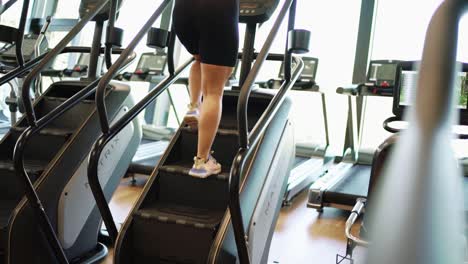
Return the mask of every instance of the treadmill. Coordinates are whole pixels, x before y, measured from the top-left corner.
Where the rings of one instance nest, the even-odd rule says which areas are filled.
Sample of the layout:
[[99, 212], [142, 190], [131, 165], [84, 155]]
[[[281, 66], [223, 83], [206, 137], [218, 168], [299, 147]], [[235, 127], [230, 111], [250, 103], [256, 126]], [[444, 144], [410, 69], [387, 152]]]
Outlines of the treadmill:
[[[318, 58], [309, 57], [303, 56], [302, 59], [304, 63], [304, 69], [300, 77], [293, 86], [292, 90], [299, 91], [317, 93], [321, 96], [322, 111], [324, 123], [325, 137], [325, 142], [323, 145], [319, 144], [305, 143], [296, 143], [296, 148], [295, 165], [291, 172], [291, 176], [288, 180], [288, 186], [284, 196], [283, 205], [285, 206], [290, 205], [294, 197], [296, 196], [318, 179], [327, 173], [328, 169], [335, 159], [329, 151], [329, 130], [325, 94], [316, 83], [315, 79], [318, 68], [319, 62]], [[284, 63], [282, 63], [280, 68], [279, 79], [272, 79], [267, 82], [259, 85], [263, 88], [278, 89], [284, 80]]]
[[[367, 77], [367, 82], [349, 87], [339, 87], [336, 93], [348, 96], [348, 113], [344, 153], [340, 162], [330, 169], [326, 175], [315, 182], [310, 188], [307, 207], [316, 209], [320, 212], [326, 207], [332, 207], [345, 210], [352, 210], [357, 198], [366, 198], [367, 194], [373, 155], [373, 151], [360, 151], [359, 147], [361, 139], [362, 126], [358, 126], [356, 119], [361, 121], [364, 114], [365, 108], [363, 107], [361, 112], [358, 112], [353, 102], [353, 98], [375, 96], [392, 97], [397, 77], [397, 69], [399, 61], [391, 60], [375, 60], [370, 62]], [[357, 129], [358, 133], [354, 133]]]
[[[358, 198], [346, 224], [346, 234], [347, 238], [346, 253], [343, 255], [337, 254], [337, 263], [347, 260], [353, 263], [353, 253], [356, 246], [368, 247], [371, 242], [364, 240], [369, 238], [367, 216], [367, 210], [374, 199], [376, 186], [381, 180], [383, 169], [388, 160], [394, 146], [398, 142], [400, 135], [395, 134], [384, 141], [376, 151], [373, 159], [371, 176], [369, 181], [368, 196], [366, 199]], [[417, 87], [418, 73], [417, 65], [419, 65], [421, 61], [406, 61], [399, 63], [398, 73], [399, 75], [393, 98], [393, 112], [394, 116], [387, 118], [383, 123], [384, 129], [391, 133], [400, 133], [402, 129], [393, 127], [392, 122], [403, 122], [405, 110], [413, 101]], [[457, 90], [459, 96], [457, 106], [460, 112], [458, 125], [468, 127], [468, 105], [467, 101], [468, 93], [468, 84], [467, 80], [468, 74], [468, 63], [462, 63], [462, 72], [458, 72], [458, 77]], [[459, 163], [464, 175], [463, 181], [465, 213], [465, 237], [468, 237], [468, 163], [466, 157], [462, 158], [459, 157]], [[356, 237], [351, 234], [351, 229], [359, 217], [362, 217], [361, 227], [359, 237]], [[464, 140], [468, 139], [468, 133], [464, 132], [454, 131], [456, 138]]]

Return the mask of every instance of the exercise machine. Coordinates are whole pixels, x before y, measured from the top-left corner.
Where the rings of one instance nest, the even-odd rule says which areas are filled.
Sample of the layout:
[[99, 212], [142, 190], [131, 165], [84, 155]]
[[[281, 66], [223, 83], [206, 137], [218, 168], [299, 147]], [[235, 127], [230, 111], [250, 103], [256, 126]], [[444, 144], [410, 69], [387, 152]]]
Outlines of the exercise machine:
[[[360, 246], [369, 247], [369, 242], [365, 240], [369, 238], [368, 224], [369, 218], [364, 213], [365, 209], [370, 207], [369, 202], [374, 200], [376, 189], [378, 189], [383, 176], [383, 171], [395, 145], [398, 141], [403, 128], [394, 128], [392, 124], [396, 122], [405, 122], [404, 116], [407, 109], [415, 100], [417, 95], [416, 85], [418, 78], [418, 68], [421, 62], [419, 61], [407, 61], [398, 63], [398, 76], [393, 98], [393, 112], [394, 116], [387, 118], [383, 123], [384, 129], [392, 133], [397, 133], [389, 138], [377, 148], [373, 158], [371, 174], [368, 191], [368, 198], [358, 198], [354, 207], [347, 221], [345, 232], [348, 240], [345, 256], [337, 255], [337, 264], [346, 259], [352, 261], [353, 251], [356, 246]], [[457, 107], [460, 111], [458, 124], [464, 126], [468, 126], [468, 105], [466, 99], [468, 95], [466, 88], [466, 79], [468, 75], [468, 64], [464, 63], [461, 67], [461, 71], [457, 73], [457, 78], [455, 82], [455, 91], [457, 94]], [[468, 167], [465, 159], [459, 159], [460, 167], [462, 167], [465, 176], [464, 180], [465, 200], [468, 196], [467, 190], [468, 182]], [[359, 217], [363, 217], [359, 238], [353, 235], [351, 233], [352, 227]], [[468, 134], [455, 134], [459, 139], [468, 139]], [[465, 204], [465, 218], [468, 211]]]
[[[51, 17], [47, 17], [43, 27], [37, 32], [24, 33], [29, 7], [25, 6], [30, 2], [24, 2], [21, 15], [19, 21], [19, 28], [15, 28], [3, 25], [0, 25], [0, 43], [4, 44], [0, 51], [0, 74], [5, 75], [14, 70], [23, 67], [25, 63], [30, 62], [33, 58], [38, 57], [46, 51], [48, 47], [48, 43], [45, 36], [51, 21]], [[0, 109], [0, 128], [3, 136], [8, 128], [17, 121], [19, 108], [19, 104], [17, 95], [18, 89], [22, 82], [22, 75], [12, 79], [7, 82], [10, 89], [2, 89]], [[2, 13], [6, 11], [12, 6], [15, 1], [9, 1]], [[37, 81], [35, 87], [41, 83]], [[32, 89], [36, 90], [37, 86]]]
[[[321, 96], [322, 113], [324, 122], [325, 141], [324, 145], [296, 142], [296, 155], [294, 168], [292, 169], [290, 178], [288, 180], [288, 186], [284, 198], [283, 205], [290, 205], [294, 197], [307, 188], [320, 177], [326, 174], [331, 164], [333, 164], [334, 158], [328, 149], [329, 145], [329, 133], [328, 120], [325, 95], [315, 80], [319, 62], [317, 58], [301, 56], [304, 63], [304, 69], [300, 77], [293, 86], [292, 90], [297, 91], [317, 93]], [[282, 63], [280, 68], [279, 79], [272, 79], [259, 86], [263, 88], [278, 89], [284, 80], [284, 63]]]
[[[148, 263], [152, 262], [169, 263], [266, 263], [272, 236], [279, 213], [294, 157], [294, 138], [289, 116], [291, 101], [286, 95], [299, 77], [304, 65], [299, 57], [292, 56], [293, 52], [305, 52], [308, 48], [308, 33], [294, 31], [294, 22], [288, 26], [290, 40], [284, 55], [268, 54], [272, 42], [281, 24], [291, 9], [289, 21], [294, 21], [295, 0], [284, 2], [266, 43], [258, 54], [254, 53], [255, 32], [259, 24], [265, 22], [277, 7], [279, 1], [264, 0], [260, 1], [240, 0], [240, 22], [247, 23], [246, 38], [243, 49], [239, 87], [226, 90], [223, 99], [223, 113], [219, 131], [213, 146], [216, 156], [223, 165], [223, 171], [218, 175], [205, 179], [198, 179], [187, 175], [192, 165], [197, 142], [195, 132], [182, 124], [171, 141], [169, 146], [148, 181], [143, 191], [119, 233], [118, 232], [107, 204], [100, 193], [97, 162], [102, 152], [102, 146], [96, 146], [90, 159], [89, 181], [105, 223], [115, 242], [114, 263]], [[99, 142], [108, 141], [160, 94], [191, 64], [193, 58], [174, 70], [169, 62], [169, 76], [122, 119], [115, 126], [110, 126], [105, 115], [101, 126], [106, 132]], [[252, 89], [261, 66], [266, 58], [286, 61], [284, 82], [279, 90]], [[146, 32], [150, 27], [144, 27], [140, 32]], [[291, 60], [297, 64], [291, 68]]]
[[[396, 82], [398, 61], [370, 61], [367, 77], [367, 82], [349, 87], [340, 87], [336, 90], [338, 94], [343, 94], [348, 96], [348, 112], [345, 145], [345, 148], [342, 160], [328, 171], [327, 175], [314, 182], [309, 190], [309, 196], [307, 206], [321, 211], [325, 207], [333, 207], [350, 211], [353, 207], [357, 198], [364, 198], [367, 196], [368, 184], [370, 176], [373, 153], [359, 150], [362, 126], [358, 129], [357, 120], [362, 120], [356, 116], [358, 114], [362, 117], [364, 113], [355, 113], [353, 98], [368, 96], [384, 96], [389, 97], [393, 96], [393, 90]], [[358, 130], [358, 134], [354, 132]]]
[[[108, 249], [97, 241], [101, 219], [88, 187], [86, 171], [89, 155], [93, 144], [100, 134], [95, 102], [93, 93], [100, 80], [97, 69], [97, 56], [102, 52], [101, 43], [104, 22], [109, 18], [115, 17], [117, 5], [109, 6], [109, 1], [99, 1], [83, 0], [80, 6], [80, 20], [56, 46], [41, 58], [25, 78], [21, 93], [25, 114], [9, 131], [0, 143], [0, 172], [2, 179], [0, 199], [1, 263], [31, 263], [35, 264], [52, 263], [93, 263], [106, 256]], [[134, 121], [106, 146], [106, 155], [100, 159], [101, 182], [104, 186], [104, 193], [109, 200], [120, 182], [112, 179], [123, 176], [141, 139], [138, 121]], [[30, 90], [35, 78], [51, 63], [56, 56], [65, 52], [88, 52], [92, 54], [87, 80], [55, 82], [38, 98], [32, 102]], [[113, 82], [107, 86], [105, 97], [112, 121], [127, 112], [133, 105], [129, 86]], [[95, 21], [95, 33], [92, 47], [67, 47], [68, 43], [91, 21]], [[113, 23], [109, 22], [105, 49], [112, 48], [108, 54], [121, 52], [112, 43], [109, 32], [113, 32]], [[123, 66], [127, 66], [137, 56], [133, 54], [126, 58]]]

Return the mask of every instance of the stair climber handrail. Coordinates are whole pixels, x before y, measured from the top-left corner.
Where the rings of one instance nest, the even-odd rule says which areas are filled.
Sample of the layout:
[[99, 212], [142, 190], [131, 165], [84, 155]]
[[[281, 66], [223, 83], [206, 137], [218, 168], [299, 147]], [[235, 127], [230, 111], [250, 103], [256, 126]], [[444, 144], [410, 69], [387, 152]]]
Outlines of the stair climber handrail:
[[144, 25], [134, 38], [128, 45], [126, 49], [122, 53], [122, 54], [103, 77], [100, 82], [97, 89], [96, 94], [96, 102], [99, 115], [100, 122], [101, 128], [104, 134], [109, 133], [109, 121], [107, 111], [105, 104], [105, 95], [106, 87], [110, 82], [117, 74], [119, 69], [123, 64], [128, 55], [133, 52], [136, 47], [151, 28], [152, 26], [172, 0], [164, 0]]
[[[58, 239], [54, 229], [45, 211], [45, 209], [26, 171], [24, 164], [24, 153], [28, 139], [53, 120], [88, 96], [92, 94], [94, 87], [98, 84], [98, 79], [66, 101], [60, 106], [49, 113], [38, 122], [35, 116], [31, 98], [30, 99], [29, 89], [35, 78], [50, 62], [53, 58], [64, 50], [66, 46], [81, 30], [108, 2], [103, 0], [103, 3], [87, 14], [65, 37], [54, 49], [45, 56], [26, 78], [22, 90], [22, 97], [25, 107], [27, 120], [30, 126], [21, 134], [16, 144], [13, 155], [13, 160], [16, 174], [25, 192], [25, 196], [33, 211], [38, 221], [40, 231], [45, 237], [58, 263], [65, 264], [69, 263]], [[127, 60], [127, 65], [136, 58], [136, 53]]]
[[21, 13], [19, 26], [16, 38], [15, 45], [16, 57], [18, 65], [18, 66], [22, 67], [24, 64], [24, 59], [22, 47], [24, 35], [28, 12], [29, 12], [29, 8], [30, 0], [24, 0]]
[[[92, 10], [88, 12], [86, 16], [81, 19], [70, 31], [56, 46], [56, 47], [49, 52], [45, 56], [39, 63], [27, 76], [24, 81], [21, 93], [21, 99], [24, 105], [26, 118], [30, 126], [36, 126], [36, 122], [37, 122], [32, 102], [30, 95], [30, 88], [34, 81], [37, 77], [52, 61], [61, 51], [65, 49], [69, 42], [73, 40], [86, 25], [89, 22], [107, 5], [110, 0], [104, 0]], [[130, 53], [125, 58], [126, 60]]]
[[[37, 57], [25, 63], [22, 67], [20, 65], [11, 71], [0, 77], [0, 86], [5, 84], [18, 77], [22, 76], [33, 68], [36, 67], [39, 62], [41, 62], [50, 51], [44, 53]], [[72, 53], [90, 53], [91, 48], [87, 47], [73, 46], [69, 46], [62, 50], [59, 54]], [[124, 49], [114, 49], [112, 54], [120, 54]], [[101, 53], [103, 53], [105, 49], [101, 48]]]
[[229, 208], [231, 215], [238, 253], [242, 264], [250, 263], [250, 259], [246, 241], [246, 237], [242, 215], [240, 204], [240, 195], [239, 197], [241, 174], [245, 165], [245, 162], [250, 155], [254, 148], [249, 147], [257, 144], [266, 129], [280, 107], [285, 98], [286, 93], [291, 90], [297, 80], [300, 76], [304, 68], [304, 64], [302, 60], [296, 57], [293, 57], [297, 65], [292, 74], [291, 80], [283, 83], [279, 90], [249, 135], [250, 145], [248, 148], [240, 148], [234, 159], [229, 178], [229, 193], [230, 197], [229, 202]]
[[[260, 70], [269, 53], [269, 51], [283, 21], [289, 11], [290, 19], [288, 29], [289, 31], [294, 24], [291, 18], [294, 16], [295, 0], [286, 0], [273, 26], [258, 56], [243, 85], [240, 92], [237, 111], [240, 147], [232, 165], [229, 178], [229, 207], [240, 264], [246, 264], [250, 263], [249, 250], [247, 244], [247, 238], [245, 233], [244, 222], [240, 205], [240, 189], [241, 173], [245, 165], [245, 162], [254, 148], [250, 147], [255, 145], [263, 134], [283, 101], [287, 92], [292, 88], [302, 72], [304, 67], [304, 63], [301, 59], [294, 57], [296, 64], [292, 77], [290, 68], [285, 67], [286, 77], [292, 78], [286, 79], [250, 134], [248, 130], [247, 110], [248, 102], [253, 86]], [[291, 54], [287, 51], [284, 56], [286, 62], [291, 59]], [[291, 65], [290, 62], [284, 65]]]
[[114, 124], [109, 129], [107, 133], [103, 133], [94, 145], [90, 155], [88, 167], [88, 179], [89, 185], [94, 197], [110, 237], [113, 243], [117, 241], [118, 231], [107, 201], [104, 195], [102, 187], [99, 181], [98, 169], [99, 163], [99, 159], [106, 145], [122, 130], [161, 94], [169, 88], [191, 64], [195, 60], [191, 58], [179, 67], [174, 73], [174, 74], [167, 77], [154, 89], [132, 108], [121, 118]]
[[[54, 253], [59, 263], [63, 264], [68, 262], [59, 241], [47, 215], [45, 209], [25, 168], [24, 159], [25, 150], [29, 139], [46, 126], [55, 120], [67, 111], [94, 93], [100, 79], [97, 79], [70, 98], [36, 122], [36, 126], [28, 126], [18, 139], [14, 150], [13, 157], [14, 166], [16, 174], [24, 189], [26, 198], [39, 222], [40, 229], [46, 238]], [[132, 63], [136, 57], [135, 52], [127, 61], [125, 68]]]

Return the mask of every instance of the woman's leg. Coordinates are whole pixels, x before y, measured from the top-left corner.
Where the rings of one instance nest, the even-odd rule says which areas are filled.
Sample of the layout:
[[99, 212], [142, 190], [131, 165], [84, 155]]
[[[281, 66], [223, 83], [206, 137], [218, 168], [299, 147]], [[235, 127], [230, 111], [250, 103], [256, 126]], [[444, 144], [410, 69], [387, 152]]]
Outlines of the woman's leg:
[[198, 124], [199, 114], [201, 102], [202, 95], [201, 72], [201, 64], [199, 55], [193, 55], [195, 60], [191, 67], [189, 77], [190, 102], [188, 106], [188, 110], [184, 118], [184, 123], [191, 127], [196, 128]]
[[194, 59], [195, 57], [195, 62], [192, 64], [189, 77], [190, 102], [191, 106], [197, 106], [201, 104], [202, 91], [201, 86], [202, 88], [201, 81], [201, 67], [200, 56], [198, 55], [193, 55]]
[[201, 159], [207, 160], [209, 156], [213, 142], [217, 132], [222, 112], [222, 101], [224, 86], [229, 76], [232, 71], [231, 67], [213, 65], [201, 63], [202, 80], [201, 82], [203, 89], [203, 99], [199, 121], [198, 126], [198, 146], [197, 157]]

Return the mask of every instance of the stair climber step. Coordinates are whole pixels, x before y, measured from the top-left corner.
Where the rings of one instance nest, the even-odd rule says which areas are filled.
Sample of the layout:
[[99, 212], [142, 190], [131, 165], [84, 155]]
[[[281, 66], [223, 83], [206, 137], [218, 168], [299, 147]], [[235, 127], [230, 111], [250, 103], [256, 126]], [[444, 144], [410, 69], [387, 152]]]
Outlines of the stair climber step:
[[[24, 190], [22, 188], [18, 179], [18, 176], [15, 171], [13, 161], [9, 160], [0, 160], [0, 179], [2, 183], [0, 186], [0, 192], [2, 195], [2, 201], [10, 200], [18, 202], [24, 194]], [[48, 162], [42, 161], [25, 160], [25, 167], [30, 179], [33, 184], [46, 168]], [[0, 211], [1, 209], [1, 203], [0, 205]]]
[[[67, 128], [43, 128], [45, 129], [41, 129], [38, 133], [40, 135], [53, 136], [68, 137], [72, 135], [75, 131], [73, 129]], [[24, 132], [26, 129], [26, 127], [21, 127], [17, 126], [10, 128], [14, 131], [20, 133]]]
[[[45, 169], [48, 164], [48, 162], [47, 161], [37, 160], [25, 160], [24, 162], [25, 168], [27, 172], [33, 174], [37, 174], [41, 173]], [[2, 170], [15, 171], [14, 166], [14, 164], [12, 160], [0, 160], [0, 170]]]
[[210, 210], [159, 202], [138, 211], [134, 215], [133, 230], [134, 236], [139, 238], [134, 244], [134, 263], [159, 263], [164, 261], [172, 263], [205, 263], [217, 229], [225, 212], [224, 210]]
[[5, 249], [7, 244], [7, 228], [10, 217], [12, 212], [15, 208], [17, 206], [18, 202], [17, 200], [4, 200], [0, 201], [0, 256], [3, 255], [3, 249]]
[[214, 210], [223, 210], [227, 207], [229, 198], [228, 193], [228, 173], [224, 171], [220, 174], [211, 176], [205, 179], [196, 178], [188, 175], [188, 171], [190, 167], [186, 165], [177, 165], [163, 166], [159, 169], [158, 182], [158, 195], [159, 201], [167, 203], [172, 203], [199, 208], [204, 208]]
[[[174, 163], [170, 165], [166, 165], [159, 168], [159, 170], [164, 172], [177, 174], [184, 175], [188, 177], [192, 177], [189, 174], [190, 169], [192, 168], [193, 162], [191, 163], [186, 162], [182, 162], [178, 164]], [[226, 181], [229, 179], [229, 171], [230, 167], [222, 166], [222, 172], [219, 174], [208, 177], [208, 179], [216, 179]]]
[[[164, 165], [174, 165], [180, 162], [191, 164], [187, 167], [190, 168], [193, 164], [193, 159], [197, 151], [198, 136], [195, 130], [183, 128], [169, 156]], [[225, 168], [230, 168], [236, 153], [237, 153], [239, 144], [237, 131], [233, 130], [220, 129], [214, 141], [212, 148], [214, 152], [213, 155], [220, 164]]]

